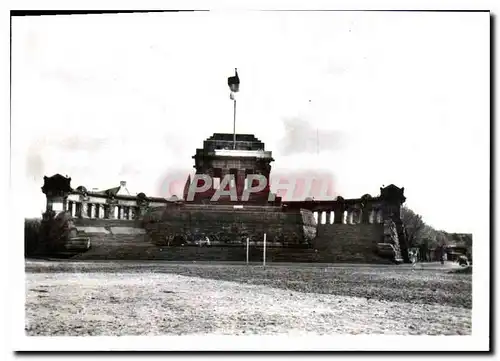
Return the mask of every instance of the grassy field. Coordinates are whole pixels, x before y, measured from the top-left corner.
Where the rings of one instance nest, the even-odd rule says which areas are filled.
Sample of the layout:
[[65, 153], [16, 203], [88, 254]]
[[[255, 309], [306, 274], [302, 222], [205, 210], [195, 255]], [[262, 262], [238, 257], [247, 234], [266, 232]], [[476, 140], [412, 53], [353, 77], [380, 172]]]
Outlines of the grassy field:
[[450, 274], [448, 267], [432, 266], [414, 269], [406, 266], [370, 266], [285, 264], [268, 266], [223, 264], [192, 264], [113, 262], [65, 262], [27, 261], [26, 266], [27, 277], [26, 325], [27, 335], [89, 335], [230, 334], [331, 334], [445, 334], [450, 335], [471, 334], [471, 274]]

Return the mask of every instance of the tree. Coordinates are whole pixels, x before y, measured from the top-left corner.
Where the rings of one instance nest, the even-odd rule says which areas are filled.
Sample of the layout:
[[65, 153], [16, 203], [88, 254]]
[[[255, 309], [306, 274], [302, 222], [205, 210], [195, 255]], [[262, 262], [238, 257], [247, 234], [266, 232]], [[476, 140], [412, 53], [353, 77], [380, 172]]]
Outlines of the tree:
[[405, 228], [406, 232], [407, 243], [409, 248], [415, 247], [420, 243], [424, 235], [425, 235], [426, 227], [425, 223], [423, 221], [421, 216], [417, 214], [407, 207], [403, 206], [401, 210], [401, 219]]
[[438, 244], [436, 238], [436, 231], [429, 225], [425, 224], [424, 228], [420, 233], [420, 239], [416, 240], [419, 246], [421, 261], [431, 261], [431, 251], [436, 248]]

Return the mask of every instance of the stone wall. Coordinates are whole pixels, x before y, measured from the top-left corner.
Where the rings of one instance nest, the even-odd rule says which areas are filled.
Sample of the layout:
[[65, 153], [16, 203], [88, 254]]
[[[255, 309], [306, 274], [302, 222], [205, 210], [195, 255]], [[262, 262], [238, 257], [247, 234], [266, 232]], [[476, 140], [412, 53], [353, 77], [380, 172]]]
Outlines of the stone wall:
[[307, 243], [307, 237], [314, 234], [310, 224], [304, 224], [303, 215], [310, 211], [297, 211], [283, 212], [281, 207], [270, 207], [246, 206], [237, 209], [232, 206], [212, 205], [180, 205], [165, 208], [162, 214], [158, 217], [145, 217], [144, 226], [154, 244], [168, 244], [175, 237], [183, 237], [185, 242], [193, 242], [199, 240], [204, 240], [207, 236], [212, 244], [245, 244], [247, 237], [256, 242], [262, 241], [266, 232], [267, 242], [279, 242], [283, 244], [302, 244]]
[[[185, 262], [202, 262], [206, 261], [219, 262], [246, 262], [246, 247], [241, 245], [229, 246], [212, 246], [208, 247], [190, 246], [182, 246], [172, 247], [156, 246], [147, 241], [142, 237], [137, 235], [93, 234], [92, 239], [92, 246], [90, 250], [71, 259], [81, 260], [159, 260]], [[316, 262], [318, 255], [313, 248], [300, 248], [266, 247], [266, 262]], [[249, 261], [253, 263], [261, 263], [263, 259], [263, 247], [252, 245], [249, 248]]]
[[320, 256], [319, 260], [323, 262], [372, 263], [388, 263], [389, 261], [378, 255], [377, 248], [377, 244], [383, 241], [384, 237], [384, 228], [383, 224], [358, 224], [354, 225], [346, 224], [319, 224], [317, 230], [318, 234], [317, 238], [313, 241], [313, 246], [317, 249]]
[[[310, 246], [304, 245], [285, 245], [268, 241], [266, 249], [266, 262], [311, 262], [334, 263], [340, 262], [349, 263], [391, 263], [388, 259], [379, 256], [377, 252], [377, 244], [384, 239], [384, 224], [356, 225], [333, 225], [318, 225], [318, 237], [312, 241]], [[92, 233], [82, 232], [79, 225], [79, 234], [91, 237], [92, 246], [90, 250], [72, 258], [84, 260], [156, 260], [179, 261], [202, 261], [244, 262], [246, 258], [246, 244], [234, 244], [203, 246], [169, 246], [152, 243], [151, 234], [134, 234], [134, 232], [116, 232], [117, 226], [114, 221], [112, 225], [103, 227], [106, 233]], [[262, 242], [251, 242], [249, 252], [249, 262], [262, 262], [263, 252]], [[129, 230], [137, 227], [129, 224]]]

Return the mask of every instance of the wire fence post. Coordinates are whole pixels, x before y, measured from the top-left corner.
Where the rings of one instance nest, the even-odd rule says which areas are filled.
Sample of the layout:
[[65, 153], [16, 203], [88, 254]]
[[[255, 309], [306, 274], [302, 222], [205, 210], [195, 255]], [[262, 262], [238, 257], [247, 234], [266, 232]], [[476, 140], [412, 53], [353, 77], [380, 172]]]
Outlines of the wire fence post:
[[249, 262], [249, 239], [247, 236], [246, 243], [246, 263], [248, 266]]

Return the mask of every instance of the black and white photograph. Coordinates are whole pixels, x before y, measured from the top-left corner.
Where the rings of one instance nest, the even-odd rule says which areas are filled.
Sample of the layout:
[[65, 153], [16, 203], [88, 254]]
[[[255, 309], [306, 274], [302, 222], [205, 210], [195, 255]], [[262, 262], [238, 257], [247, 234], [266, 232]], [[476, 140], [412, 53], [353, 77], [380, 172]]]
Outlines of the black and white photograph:
[[13, 325], [20, 350], [148, 350], [151, 343], [166, 337], [170, 342], [158, 342], [156, 350], [257, 350], [260, 346], [249, 341], [265, 338], [265, 350], [449, 350], [489, 350], [490, 280], [490, 29], [493, 15], [486, 11], [221, 11], [158, 10], [126, 11], [22, 11], [11, 11], [10, 67], [11, 71], [11, 207], [20, 255], [14, 258], [22, 272], [16, 281], [21, 289], [22, 317]]

